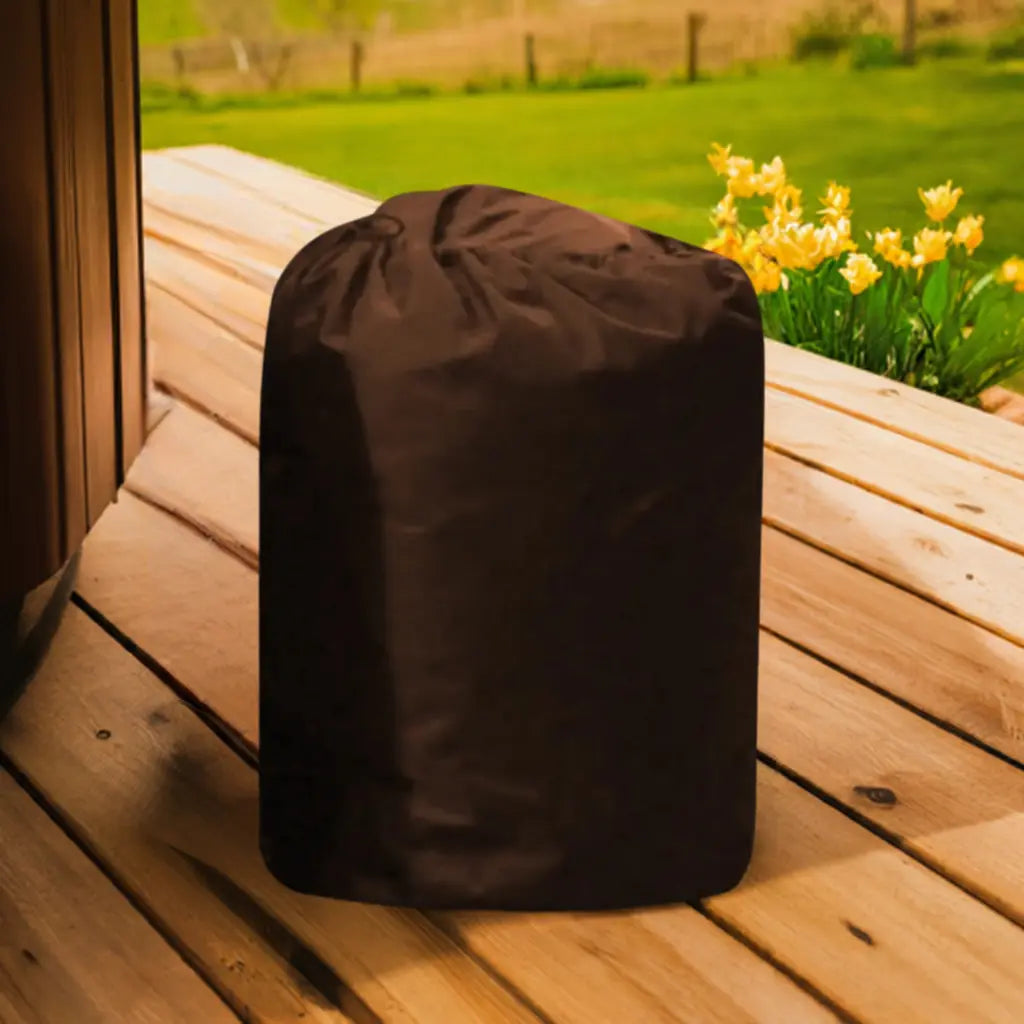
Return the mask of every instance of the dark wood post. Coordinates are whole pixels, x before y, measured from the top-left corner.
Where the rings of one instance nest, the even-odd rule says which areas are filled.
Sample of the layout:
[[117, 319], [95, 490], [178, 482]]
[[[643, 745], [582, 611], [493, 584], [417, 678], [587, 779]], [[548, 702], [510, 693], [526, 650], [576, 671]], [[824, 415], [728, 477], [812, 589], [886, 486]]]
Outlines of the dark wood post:
[[689, 13], [687, 20], [687, 80], [692, 83], [697, 81], [699, 77], [699, 39], [700, 33], [706, 21], [706, 15], [698, 13]]
[[[23, 609], [36, 608], [40, 621], [52, 623], [50, 600], [66, 600], [69, 585], [50, 585], [60, 572], [64, 581], [76, 550], [115, 494], [143, 441], [145, 390], [136, 25], [135, 0], [19, 0], [4, 5], [3, 25], [8, 58], [0, 63], [0, 96], [5, 102], [9, 143], [0, 162], [0, 301], [5, 323], [0, 349], [0, 711], [9, 674], [25, 675], [27, 650], [39, 651], [39, 634]], [[46, 583], [48, 598], [24, 601]]]
[[353, 39], [351, 44], [350, 61], [350, 79], [351, 89], [354, 94], [360, 92], [362, 83], [362, 72], [365, 55], [365, 50], [363, 42], [358, 39]]
[[902, 50], [903, 59], [906, 64], [913, 64], [916, 58], [917, 8], [916, 0], [905, 0]]
[[5, 7], [5, 29], [10, 59], [0, 64], [0, 94], [5, 98], [11, 144], [0, 163], [0, 301], [6, 320], [0, 360], [0, 601], [30, 589], [61, 567], [113, 497], [142, 442], [144, 416], [143, 315], [140, 232], [135, 0], [21, 0]]
[[538, 73], [536, 59], [536, 54], [535, 37], [533, 33], [526, 33], [524, 40], [525, 70], [526, 78], [526, 82], [529, 87], [535, 87], [538, 83]]

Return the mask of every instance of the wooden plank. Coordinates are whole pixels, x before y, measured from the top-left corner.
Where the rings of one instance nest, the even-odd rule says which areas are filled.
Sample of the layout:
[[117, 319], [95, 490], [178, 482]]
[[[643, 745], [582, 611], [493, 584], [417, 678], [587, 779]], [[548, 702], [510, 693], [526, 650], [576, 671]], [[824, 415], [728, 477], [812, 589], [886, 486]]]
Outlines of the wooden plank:
[[156, 152], [143, 154], [143, 193], [147, 206], [168, 212], [185, 221], [202, 225], [205, 230], [228, 239], [259, 259], [284, 265], [291, 257], [323, 230], [322, 222], [294, 213], [286, 214], [282, 208], [253, 192], [240, 189], [229, 181]]
[[776, 638], [762, 634], [758, 745], [768, 756], [892, 834], [909, 851], [1024, 926], [1024, 859], [1010, 852], [1024, 850], [1024, 772], [931, 723]]
[[[84, 544], [77, 582], [78, 593], [176, 678], [190, 680], [195, 693], [205, 694], [211, 711], [222, 721], [228, 721], [253, 751], [258, 741], [258, 704], [252, 687], [258, 673], [258, 643], [254, 628], [258, 612], [258, 579], [255, 571], [170, 516], [123, 491], [118, 502], [107, 510]], [[183, 642], [183, 623], [188, 623], [187, 642]], [[202, 609], [199, 618], [192, 611]]]
[[1024, 761], [1024, 649], [952, 613], [769, 527], [762, 532], [763, 559], [761, 624], [891, 694], [1020, 761]]
[[[440, 932], [412, 913], [303, 897], [272, 880], [258, 855], [257, 773], [234, 754], [148, 671], [79, 610], [72, 608], [39, 677], [0, 731], [2, 749], [126, 886], [190, 952], [203, 972], [250, 1020], [343, 1022], [347, 1017], [330, 1005], [327, 995], [359, 1019], [399, 1024], [447, 1024], [482, 1021], [521, 1024], [537, 1019]], [[289, 964], [289, 960], [317, 978], [321, 996]]]
[[151, 285], [147, 290], [148, 325], [153, 382], [173, 395], [183, 397], [191, 404], [221, 422], [250, 443], [257, 444], [259, 437], [259, 409], [262, 363], [262, 353], [243, 342], [237, 336], [171, 294]]
[[187, 303], [221, 327], [234, 333], [244, 342], [256, 348], [263, 349], [270, 299], [269, 291], [239, 277], [225, 268], [150, 235], [145, 241], [146, 273], [147, 281]]
[[1024, 481], [812, 402], [770, 389], [766, 393], [766, 444], [774, 449], [948, 524], [1024, 553]]
[[[904, 1020], [934, 1020], [949, 992], [962, 984], [965, 998], [992, 1012], [991, 1020], [1010, 1019], [1024, 993], [1021, 980], [1024, 932], [902, 854], [804, 793], [793, 796], [770, 772], [762, 778], [760, 797], [767, 847], [758, 846], [749, 901], [740, 900], [748, 885], [711, 908], [842, 1006], [866, 1020]], [[869, 771], [906, 760], [907, 771], [897, 785], [906, 830], [924, 855], [997, 902], [1019, 906], [1019, 872], [1000, 863], [1010, 845], [979, 855], [969, 833], [973, 827], [980, 840], [1013, 837], [1021, 822], [991, 820], [1003, 805], [993, 795], [976, 819], [964, 820], [977, 789], [999, 791], [1013, 769], [965, 744], [957, 747], [948, 775], [938, 770], [949, 755], [951, 737], [923, 720], [910, 737], [915, 750], [886, 735], [900, 709], [866, 690], [855, 700], [855, 717], [835, 695], [834, 675], [795, 650], [791, 656], [803, 660], [798, 689], [787, 691], [790, 663], [772, 667], [775, 650], [768, 646], [765, 671], [770, 674], [767, 742], [789, 746], [809, 719], [820, 732], [812, 751], [827, 751], [834, 743], [837, 759], [845, 758], [852, 744], [878, 752], [874, 761], [864, 755], [845, 768], [815, 766], [810, 777], [863, 812], [861, 795], [849, 793], [838, 772], [862, 767], [868, 773], [854, 785], [878, 781]], [[549, 939], [585, 979], [594, 977], [600, 966], [576, 957], [607, 957], [635, 944], [639, 956], [644, 937], [622, 932], [607, 917], [591, 936], [587, 919], [458, 916], [451, 920], [469, 946], [547, 1012], [549, 999], [563, 1013], [589, 986], [555, 995], [553, 952], [519, 947], [509, 963], [511, 935], [528, 933], [524, 920], [562, 937]], [[202, 543], [183, 528], [178, 545], [156, 540], [148, 550], [119, 554], [120, 562], [160, 558], [165, 589], [173, 593], [182, 574], [172, 568], [173, 552], [186, 543]], [[221, 601], [210, 586], [188, 604], [179, 629], [187, 636]], [[182, 682], [212, 706], [219, 678], [214, 668], [206, 665], [198, 676], [182, 676]], [[801, 719], [779, 738], [771, 731], [794, 698], [809, 703]], [[870, 959], [863, 958], [845, 921], [864, 932], [882, 935]], [[941, 985], [922, 993], [936, 968], [934, 947], [950, 950]], [[648, 988], [673, 971], [658, 960], [635, 978]], [[247, 628], [231, 635], [231, 643], [253, 647], [256, 627], [254, 614]], [[906, 887], [915, 899], [905, 905], [890, 895]], [[688, 925], [681, 925], [677, 949], [687, 950]], [[998, 953], [979, 974], [976, 958], [988, 958], [994, 948]], [[91, 552], [92, 563], [102, 570], [108, 555]], [[921, 911], [924, 902], [939, 909], [938, 917]], [[1009, 788], [1004, 796], [1019, 807], [1016, 790]], [[676, 926], [671, 918], [660, 923], [671, 935]], [[884, 992], [880, 1000], [864, 994], [874, 987]], [[897, 928], [907, 949], [892, 940]], [[962, 969], [970, 977], [948, 980]]]
[[771, 770], [760, 769], [757, 852], [750, 872], [740, 888], [707, 903], [712, 913], [793, 968], [862, 1021], [893, 1022], [1018, 1022], [1024, 1018], [1024, 931]]
[[0, 943], [0, 1019], [6, 1024], [109, 1024], [113, 1022], [159, 1022], [163, 1024], [222, 1024], [238, 1020], [98, 869], [4, 771], [0, 770]]
[[214, 538], [249, 564], [255, 566], [258, 559], [258, 454], [254, 447], [199, 413], [178, 404], [164, 418], [151, 435], [132, 469], [126, 485], [129, 491], [175, 514], [206, 535]]
[[771, 451], [765, 450], [764, 521], [896, 583], [947, 608], [1019, 644], [1024, 644], [1024, 557], [824, 473], [815, 470]]
[[776, 342], [769, 342], [766, 349], [766, 377], [771, 387], [790, 392], [834, 408], [983, 465], [1024, 479], [1024, 439], [1015, 425], [959, 403], [949, 401], [908, 386], [844, 364]]
[[454, 914], [446, 919], [467, 947], [524, 993], [553, 1021], [563, 1024], [682, 1024], [739, 1024], [776, 1021], [797, 1024], [837, 1020], [835, 1015], [693, 908], [683, 907], [616, 915], [544, 915]]
[[315, 220], [326, 226], [333, 226], [371, 214], [379, 207], [378, 200], [293, 167], [230, 147], [218, 145], [198, 145], [164, 150], [160, 153], [187, 165], [214, 173], [274, 203], [283, 209]]
[[154, 238], [182, 250], [215, 267], [226, 271], [257, 287], [272, 289], [284, 265], [279, 259], [267, 260], [254, 255], [246, 244], [236, 239], [208, 231], [203, 225], [175, 215], [147, 203], [143, 211], [143, 225], [146, 238]]

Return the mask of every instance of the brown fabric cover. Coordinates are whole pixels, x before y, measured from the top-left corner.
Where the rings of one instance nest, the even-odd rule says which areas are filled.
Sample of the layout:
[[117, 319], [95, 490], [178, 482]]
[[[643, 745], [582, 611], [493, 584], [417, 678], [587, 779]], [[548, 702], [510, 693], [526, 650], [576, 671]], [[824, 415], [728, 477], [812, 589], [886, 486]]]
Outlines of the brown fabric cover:
[[263, 854], [276, 877], [297, 890], [361, 901], [434, 908], [599, 909], [687, 901], [732, 887], [747, 867], [753, 836], [763, 413], [763, 340], [756, 296], [739, 267], [701, 249], [543, 199], [491, 186], [393, 197], [375, 215], [326, 232], [293, 259], [276, 288], [269, 321], [263, 388], [261, 467], [261, 825]]

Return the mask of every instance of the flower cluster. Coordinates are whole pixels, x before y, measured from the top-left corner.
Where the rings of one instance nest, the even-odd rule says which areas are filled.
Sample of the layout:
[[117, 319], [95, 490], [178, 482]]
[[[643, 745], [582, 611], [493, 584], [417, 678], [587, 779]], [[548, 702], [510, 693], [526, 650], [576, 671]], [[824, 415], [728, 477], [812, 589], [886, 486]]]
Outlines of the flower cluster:
[[[706, 247], [739, 263], [748, 272], [759, 294], [787, 289], [791, 272], [813, 272], [830, 261], [843, 262], [838, 271], [854, 295], [860, 295], [883, 277], [883, 270], [873, 257], [899, 271], [916, 271], [919, 276], [928, 265], [943, 262], [954, 248], [961, 248], [969, 257], [983, 243], [983, 216], [965, 215], [954, 225], [947, 226], [963, 195], [962, 188], [954, 188], [952, 182], [919, 192], [930, 225], [917, 232], [905, 247], [902, 231], [888, 227], [872, 235], [873, 254], [860, 252], [852, 237], [851, 189], [833, 182], [829, 185], [816, 221], [804, 220], [803, 192], [789, 181], [783, 160], [778, 156], [758, 169], [752, 159], [732, 154], [732, 147], [714, 144], [708, 160], [726, 185], [726, 194], [715, 207], [710, 219], [719, 232]], [[771, 204], [762, 206], [765, 223], [759, 229], [745, 227], [738, 200], [766, 197]], [[1024, 261], [1009, 261], [1002, 272], [1005, 280], [1024, 291]]]

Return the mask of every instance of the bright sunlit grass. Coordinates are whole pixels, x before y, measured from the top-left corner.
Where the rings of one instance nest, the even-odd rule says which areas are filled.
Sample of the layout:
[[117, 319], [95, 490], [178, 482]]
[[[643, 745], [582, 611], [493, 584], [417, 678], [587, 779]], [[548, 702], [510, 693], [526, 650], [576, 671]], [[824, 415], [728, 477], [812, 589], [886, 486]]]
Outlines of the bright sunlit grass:
[[275, 158], [382, 197], [400, 191], [482, 181], [533, 191], [701, 243], [712, 234], [706, 213], [721, 191], [704, 158], [711, 140], [727, 140], [761, 161], [784, 152], [793, 176], [817, 193], [834, 177], [853, 187], [854, 231], [883, 224], [910, 230], [920, 225], [919, 185], [953, 178], [966, 189], [969, 206], [986, 217], [985, 257], [993, 262], [1024, 250], [1024, 193], [1019, 180], [1024, 161], [1024, 72], [947, 64], [858, 74], [830, 69], [781, 69], [757, 77], [724, 79], [687, 87], [588, 92], [455, 96], [357, 103], [262, 105], [208, 112], [173, 109], [144, 117], [144, 145], [154, 147], [216, 141]]

